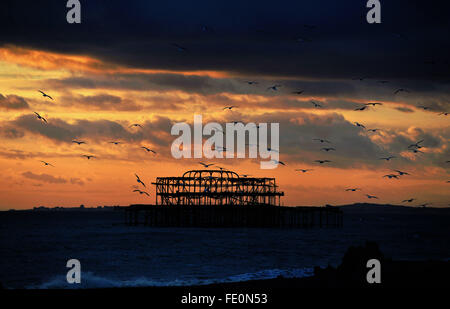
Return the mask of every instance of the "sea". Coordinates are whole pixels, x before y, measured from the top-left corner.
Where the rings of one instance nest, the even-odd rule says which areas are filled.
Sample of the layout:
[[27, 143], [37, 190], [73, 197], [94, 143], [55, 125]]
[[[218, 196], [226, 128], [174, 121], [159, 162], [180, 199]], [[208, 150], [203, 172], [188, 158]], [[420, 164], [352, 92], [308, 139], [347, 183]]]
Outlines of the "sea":
[[[183, 286], [284, 277], [303, 277], [313, 275], [314, 266], [326, 267], [338, 265], [349, 246], [363, 245], [367, 241], [376, 241], [386, 257], [398, 260], [450, 260], [450, 209], [429, 209], [393, 206], [369, 205], [344, 206], [344, 226], [339, 228], [284, 229], [276, 228], [162, 228], [126, 225], [124, 212], [119, 210], [41, 211], [0, 211], [0, 284], [5, 289], [55, 289], [163, 286]], [[66, 266], [69, 259], [79, 259], [81, 267], [81, 284], [67, 284], [66, 275], [69, 270]]]

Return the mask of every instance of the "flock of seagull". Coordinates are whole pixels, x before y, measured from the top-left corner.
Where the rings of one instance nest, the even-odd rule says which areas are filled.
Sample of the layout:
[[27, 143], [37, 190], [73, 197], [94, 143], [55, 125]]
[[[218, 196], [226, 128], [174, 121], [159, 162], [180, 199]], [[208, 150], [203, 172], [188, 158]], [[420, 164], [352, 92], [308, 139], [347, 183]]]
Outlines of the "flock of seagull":
[[[396, 173], [387, 174], [381, 177], [389, 179], [398, 179], [402, 176], [411, 175], [407, 172], [396, 170], [391, 170]], [[421, 140], [408, 146], [407, 150], [413, 153], [423, 153], [420, 149], [424, 147], [420, 144], [425, 140]], [[383, 104], [379, 102], [369, 102], [354, 109], [354, 111], [363, 111]], [[381, 130], [377, 128], [367, 128], [362, 124], [358, 122], [354, 122], [355, 126], [372, 133], [379, 131]], [[283, 85], [279, 84], [273, 84], [266, 87], [266, 91], [279, 92]], [[214, 166], [222, 171], [226, 169], [212, 163], [199, 162], [205, 169]], [[170, 44], [180, 52], [188, 52], [189, 49], [177, 43]], [[312, 40], [304, 37], [299, 37], [294, 40], [298, 43], [305, 43], [312, 42]], [[410, 93], [410, 90], [403, 88], [398, 88], [393, 92], [395, 96], [401, 93]], [[319, 159], [314, 161], [316, 164], [324, 165], [328, 163], [332, 163], [332, 161], [327, 159]], [[322, 144], [327, 144], [332, 145], [331, 141], [319, 138], [312, 139]], [[320, 149], [327, 153], [333, 151], [337, 151], [335, 147], [328, 146]], [[313, 171], [313, 169], [298, 168], [294, 170], [303, 174]], [[291, 94], [300, 95], [304, 94], [305, 89], [297, 89], [290, 92]], [[313, 100], [308, 101], [315, 108], [324, 108], [321, 104]], [[388, 162], [397, 157], [390, 155], [378, 159]], [[41, 116], [38, 112], [34, 112], [35, 116], [45, 124], [48, 120]], [[250, 80], [246, 80], [245, 83], [254, 86], [259, 85], [259, 81]], [[41, 90], [38, 90], [44, 98], [55, 100], [51, 96]], [[150, 196], [148, 192], [136, 188], [133, 192]], [[144, 146], [139, 147], [147, 152], [150, 152], [156, 155], [156, 151]], [[146, 188], [145, 184], [136, 173], [136, 182]], [[223, 110], [227, 110], [231, 111], [239, 107], [233, 105], [224, 107]], [[428, 111], [432, 110], [430, 106], [419, 105], [418, 108]], [[348, 188], [344, 191], [351, 192], [361, 191], [361, 188]], [[411, 203], [417, 200], [416, 198], [410, 198], [402, 201], [402, 203]], [[74, 140], [71, 142], [79, 145], [86, 144], [86, 141]], [[202, 31], [207, 32], [212, 32], [211, 28], [206, 26], [202, 26]], [[310, 30], [315, 29], [317, 26], [309, 25], [304, 25], [305, 29]], [[351, 79], [362, 82], [367, 79], [366, 77], [358, 77]], [[376, 195], [364, 194], [369, 199], [379, 199]], [[143, 129], [142, 125], [136, 123], [130, 125], [129, 128], [137, 127]], [[87, 155], [85, 154], [81, 156], [89, 160], [96, 157], [93, 155]], [[285, 166], [286, 162], [275, 160], [271, 160], [275, 163]], [[388, 80], [378, 80], [377, 83], [384, 84], [390, 83]], [[108, 143], [116, 145], [122, 144], [122, 142], [116, 141], [112, 141]], [[46, 166], [53, 166], [50, 162], [40, 161]], [[437, 114], [447, 116], [449, 112], [441, 112]], [[418, 206], [425, 207], [432, 204], [426, 203]], [[226, 147], [222, 147], [217, 151], [226, 151]], [[279, 150], [268, 148], [268, 151], [277, 151]], [[241, 177], [246, 177], [251, 176], [243, 174]], [[240, 121], [234, 121], [235, 124]]]

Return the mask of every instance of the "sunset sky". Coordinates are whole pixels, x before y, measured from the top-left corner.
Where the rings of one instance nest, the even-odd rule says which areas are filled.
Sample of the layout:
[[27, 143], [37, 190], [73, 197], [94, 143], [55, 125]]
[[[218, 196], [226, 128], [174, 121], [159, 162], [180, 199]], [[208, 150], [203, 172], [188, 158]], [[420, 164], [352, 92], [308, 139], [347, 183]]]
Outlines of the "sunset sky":
[[[317, 1], [275, 2], [203, 1], [194, 6], [190, 1], [171, 1], [155, 4], [150, 1], [82, 1], [82, 24], [67, 24], [65, 1], [34, 1], [25, 6], [17, 1], [2, 1], [0, 19], [0, 210], [21, 209], [37, 206], [121, 205], [155, 202], [154, 187], [149, 184], [159, 176], [180, 176], [187, 170], [200, 168], [199, 162], [211, 162], [240, 173], [260, 177], [275, 177], [280, 190], [285, 192], [284, 205], [337, 205], [359, 202], [372, 202], [364, 194], [377, 195], [376, 203], [402, 204], [405, 199], [416, 198], [415, 202], [403, 204], [413, 206], [429, 203], [436, 207], [448, 206], [450, 202], [450, 181], [449, 117], [440, 113], [450, 112], [450, 55], [448, 7], [431, 7], [423, 1], [398, 1], [382, 5], [382, 25], [369, 25], [365, 20], [365, 1]], [[280, 123], [280, 160], [287, 164], [274, 170], [260, 170], [259, 159], [173, 159], [170, 152], [171, 143], [177, 137], [170, 134], [172, 124], [182, 121], [192, 123], [194, 114], [203, 115], [203, 121], [230, 122]], [[135, 172], [147, 183], [150, 198], [132, 192], [137, 186]], [[410, 174], [394, 180], [382, 177], [402, 169]], [[423, 139], [419, 154], [408, 150], [408, 146]], [[369, 102], [383, 103], [359, 112], [354, 110]], [[374, 133], [357, 127], [355, 121], [370, 129], [381, 129]], [[322, 165], [315, 163], [316, 159], [329, 159], [331, 163]], [[35, 111], [48, 120], [47, 125], [36, 118]], [[145, 152], [141, 145], [154, 149], [157, 155]], [[332, 144], [322, 144], [314, 138], [328, 139]], [[87, 141], [82, 146], [72, 143], [73, 139]], [[397, 157], [388, 162], [379, 159], [390, 155]], [[358, 192], [345, 192], [346, 188], [362, 188]], [[54, 100], [43, 97], [38, 90], [48, 93]], [[281, 85], [276, 92], [267, 88], [276, 84]], [[334, 147], [336, 151], [324, 152], [322, 147]], [[300, 168], [314, 170], [307, 173], [295, 172]], [[238, 108], [223, 111], [223, 107], [233, 105]], [[310, 100], [320, 104], [323, 108], [315, 108]], [[141, 124], [143, 129], [129, 126], [135, 123]], [[83, 154], [96, 155], [90, 161]], [[41, 160], [55, 165], [45, 167]]]

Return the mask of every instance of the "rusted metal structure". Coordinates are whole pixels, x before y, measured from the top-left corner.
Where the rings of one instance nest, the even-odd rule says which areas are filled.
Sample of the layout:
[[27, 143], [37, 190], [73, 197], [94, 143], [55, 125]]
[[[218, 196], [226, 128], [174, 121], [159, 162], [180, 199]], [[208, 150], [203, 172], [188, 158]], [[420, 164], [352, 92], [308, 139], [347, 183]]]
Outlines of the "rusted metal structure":
[[126, 208], [126, 222], [130, 225], [142, 224], [157, 227], [243, 227], [278, 228], [342, 227], [343, 223], [342, 211], [336, 207], [288, 207], [280, 206], [280, 200], [284, 193], [279, 191], [274, 178], [263, 178], [241, 177], [235, 172], [224, 170], [192, 170], [184, 173], [182, 177], [158, 177], [154, 183], [156, 187], [156, 205], [135, 204]]
[[284, 192], [278, 192], [275, 178], [266, 178], [240, 177], [237, 173], [226, 170], [192, 170], [186, 172], [180, 177], [158, 177], [155, 183], [153, 183], [156, 187], [156, 205], [183, 205], [187, 206], [192, 205], [198, 206], [227, 205], [253, 206], [262, 205], [273, 206], [280, 205], [281, 196], [284, 196]]

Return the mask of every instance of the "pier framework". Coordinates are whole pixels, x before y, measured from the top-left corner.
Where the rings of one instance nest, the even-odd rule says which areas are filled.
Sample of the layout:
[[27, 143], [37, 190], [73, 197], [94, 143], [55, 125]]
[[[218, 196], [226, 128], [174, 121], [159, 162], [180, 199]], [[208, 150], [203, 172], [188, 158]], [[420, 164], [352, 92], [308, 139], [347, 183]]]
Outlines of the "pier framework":
[[130, 225], [144, 224], [149, 226], [168, 227], [306, 227], [341, 227], [343, 223], [343, 215], [340, 209], [333, 207], [288, 207], [280, 206], [280, 200], [284, 193], [279, 191], [274, 178], [267, 178], [243, 177], [234, 172], [225, 170], [192, 170], [184, 173], [182, 177], [158, 177], [154, 183], [156, 187], [156, 205], [130, 205], [126, 210], [126, 222]]

